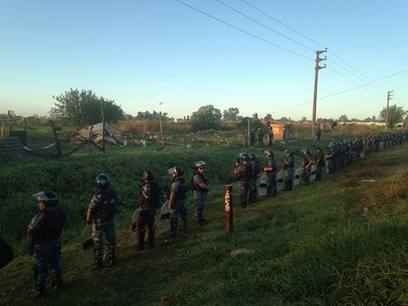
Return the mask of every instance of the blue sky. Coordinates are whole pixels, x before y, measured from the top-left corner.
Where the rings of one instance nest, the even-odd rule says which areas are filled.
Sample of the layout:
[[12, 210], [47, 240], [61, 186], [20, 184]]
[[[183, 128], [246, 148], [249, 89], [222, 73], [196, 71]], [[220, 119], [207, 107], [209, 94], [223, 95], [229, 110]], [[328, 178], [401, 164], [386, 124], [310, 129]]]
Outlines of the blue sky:
[[[215, 0], [182, 0], [193, 6], [273, 43], [300, 54], [308, 59], [297, 56], [255, 39], [215, 21], [173, 0], [106, 1], [98, 0], [44, 1], [0, 0], [0, 113], [10, 109], [24, 115], [36, 114], [45, 115], [53, 104], [53, 96], [71, 88], [90, 89], [105, 97], [113, 99], [128, 113], [133, 114], [146, 110], [162, 110], [176, 117], [188, 116], [202, 105], [212, 104], [222, 110], [232, 106], [238, 107], [243, 115], [272, 113], [273, 117], [285, 116], [294, 118], [311, 117], [311, 104], [299, 105], [311, 101], [313, 85], [313, 51], [322, 47], [297, 35], [238, 0], [221, 0], [227, 4], [308, 47], [298, 45], [233, 12]], [[320, 71], [318, 117], [337, 117], [342, 114], [362, 118], [378, 114], [384, 104], [387, 90], [395, 90], [393, 102], [408, 109], [408, 72], [331, 98], [323, 97], [408, 68], [408, 0], [320, 1], [297, 0], [285, 1], [247, 0], [252, 4], [303, 34], [322, 44], [335, 54], [328, 52], [327, 68]], [[346, 66], [338, 57], [354, 68]]]

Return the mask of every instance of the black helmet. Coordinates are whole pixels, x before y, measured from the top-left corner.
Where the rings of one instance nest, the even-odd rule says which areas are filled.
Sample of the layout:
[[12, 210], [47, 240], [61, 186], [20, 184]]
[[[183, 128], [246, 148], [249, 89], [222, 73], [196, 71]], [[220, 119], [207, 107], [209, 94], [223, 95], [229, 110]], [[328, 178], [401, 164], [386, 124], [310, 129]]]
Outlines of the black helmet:
[[274, 155], [273, 151], [269, 150], [270, 151], [266, 151], [264, 152], [267, 157], [272, 158], [274, 157]]
[[154, 180], [154, 176], [152, 172], [148, 170], [144, 171], [142, 175], [142, 179], [145, 181], [152, 181]]
[[55, 192], [51, 191], [41, 191], [33, 195], [37, 202], [38, 201], [42, 201], [47, 206], [54, 206], [58, 205], [58, 196]]
[[249, 160], [254, 161], [256, 160], [256, 155], [252, 153], [250, 153], [249, 156]]
[[183, 176], [184, 172], [182, 168], [175, 166], [171, 168], [168, 171], [169, 174], [174, 175], [178, 177], [179, 177]]
[[243, 152], [239, 154], [239, 159], [242, 161], [249, 161], [250, 159], [250, 158], [248, 154], [249, 153], [245, 153]]
[[109, 176], [103, 173], [101, 173], [97, 175], [96, 180], [96, 185], [97, 189], [102, 190], [108, 189], [110, 185], [110, 180]]

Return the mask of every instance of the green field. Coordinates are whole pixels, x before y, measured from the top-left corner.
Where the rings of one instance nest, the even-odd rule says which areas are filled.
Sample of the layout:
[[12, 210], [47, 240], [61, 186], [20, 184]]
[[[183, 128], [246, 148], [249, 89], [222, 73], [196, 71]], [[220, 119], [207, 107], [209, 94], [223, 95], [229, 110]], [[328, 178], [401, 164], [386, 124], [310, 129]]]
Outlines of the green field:
[[[406, 268], [408, 244], [407, 182], [408, 144], [375, 154], [333, 176], [326, 176], [323, 182], [300, 187], [289, 193], [279, 193], [275, 199], [260, 201], [246, 209], [236, 209], [234, 234], [226, 235], [223, 231], [222, 185], [230, 174], [233, 162], [239, 150], [224, 147], [183, 149], [173, 148], [164, 151], [144, 150], [127, 150], [106, 156], [82, 154], [63, 161], [32, 162], [7, 166], [0, 175], [2, 204], [0, 211], [2, 237], [10, 238], [17, 246], [21, 245], [22, 232], [32, 213], [33, 203], [30, 194], [45, 187], [53, 188], [61, 194], [61, 205], [68, 211], [70, 220], [64, 237], [63, 262], [66, 289], [40, 301], [27, 298], [32, 282], [30, 259], [27, 255], [21, 255], [0, 273], [0, 304], [9, 305], [334, 305], [408, 305], [408, 276]], [[190, 223], [189, 232], [171, 241], [159, 240], [156, 248], [137, 253], [129, 244], [127, 228], [130, 213], [136, 200], [138, 176], [144, 168], [151, 168], [159, 175], [165, 178], [167, 169], [174, 164], [191, 165], [195, 159], [207, 160], [214, 187], [208, 205], [207, 216], [211, 223], [200, 228]], [[119, 260], [113, 268], [107, 268], [98, 273], [78, 270], [78, 232], [83, 225], [82, 210], [88, 203], [94, 176], [101, 171], [110, 173], [121, 200], [119, 246]], [[235, 258], [230, 256], [231, 251], [240, 248], [254, 249], [254, 254]], [[252, 151], [260, 153], [260, 148]]]

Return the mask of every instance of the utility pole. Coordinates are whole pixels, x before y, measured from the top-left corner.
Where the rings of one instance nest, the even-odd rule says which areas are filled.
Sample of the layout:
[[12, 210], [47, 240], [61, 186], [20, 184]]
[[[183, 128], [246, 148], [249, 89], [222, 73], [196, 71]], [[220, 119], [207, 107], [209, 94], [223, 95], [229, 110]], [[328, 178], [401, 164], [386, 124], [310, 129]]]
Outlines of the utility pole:
[[324, 50], [320, 50], [316, 51], [315, 66], [314, 84], [313, 103], [312, 124], [312, 137], [313, 141], [315, 139], [316, 119], [317, 98], [318, 80], [318, 73], [320, 69], [322, 69], [326, 68], [326, 64], [323, 65], [325, 66], [320, 66], [320, 62], [328, 59], [326, 58], [328, 57], [320, 58], [320, 54], [327, 52], [327, 48]]
[[393, 99], [393, 91], [388, 91], [387, 94], [387, 102], [385, 118], [385, 131], [387, 131], [389, 123], [389, 101]]

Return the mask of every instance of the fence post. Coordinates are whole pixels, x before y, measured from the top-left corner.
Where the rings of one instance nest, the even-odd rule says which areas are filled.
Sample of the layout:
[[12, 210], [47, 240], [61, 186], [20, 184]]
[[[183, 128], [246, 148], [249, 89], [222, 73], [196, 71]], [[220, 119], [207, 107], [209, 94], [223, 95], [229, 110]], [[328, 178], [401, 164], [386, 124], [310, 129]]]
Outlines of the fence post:
[[234, 231], [233, 230], [233, 189], [231, 184], [225, 186], [224, 201], [224, 219], [225, 231], [226, 233]]

